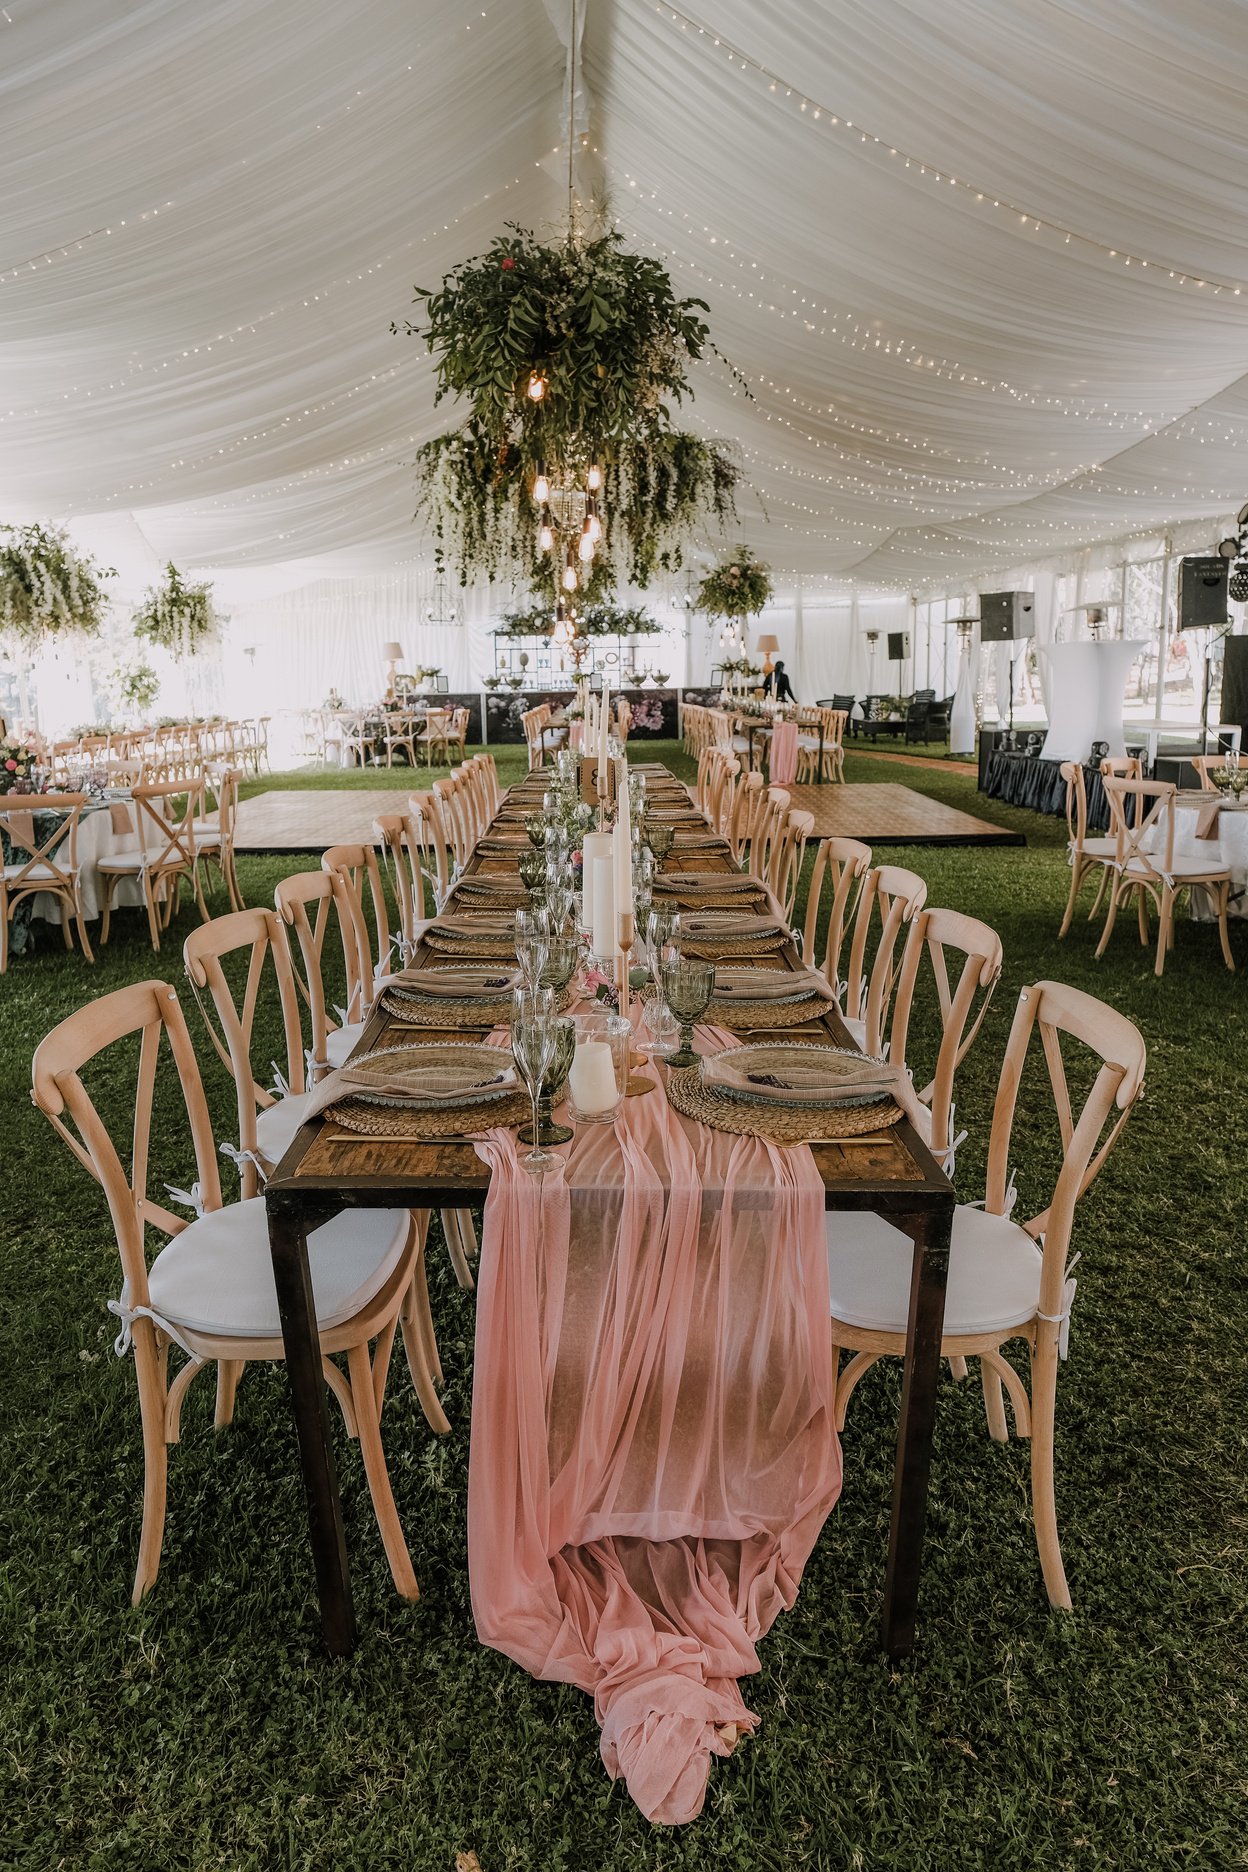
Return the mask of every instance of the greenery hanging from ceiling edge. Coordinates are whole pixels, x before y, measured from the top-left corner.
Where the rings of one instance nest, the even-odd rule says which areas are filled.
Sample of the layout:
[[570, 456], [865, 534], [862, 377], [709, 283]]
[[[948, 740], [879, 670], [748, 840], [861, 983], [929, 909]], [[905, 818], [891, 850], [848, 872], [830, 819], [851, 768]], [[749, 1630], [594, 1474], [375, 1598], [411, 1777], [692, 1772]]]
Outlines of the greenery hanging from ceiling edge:
[[0, 526], [0, 533], [8, 537], [0, 543], [0, 632], [9, 633], [32, 649], [48, 638], [72, 635], [89, 636], [99, 634], [108, 600], [103, 581], [116, 576], [115, 569], [99, 566], [91, 556], [74, 548], [65, 529], [37, 524]]
[[757, 560], [744, 545], [734, 555], [715, 568], [700, 581], [694, 607], [710, 615], [741, 619], [761, 612], [772, 598], [773, 588], [769, 568]]
[[164, 649], [179, 659], [197, 654], [217, 640], [221, 620], [214, 606], [211, 583], [192, 584], [185, 581], [173, 563], [168, 562], [162, 585], [147, 589], [133, 619], [135, 637]]
[[[585, 467], [596, 456], [603, 470], [602, 511], [604, 538], [580, 588], [581, 599], [603, 597], [623, 578], [643, 588], [656, 571], [679, 568], [683, 542], [700, 522], [733, 520], [740, 470], [722, 445], [675, 429], [669, 407], [689, 394], [688, 367], [712, 347], [701, 299], [678, 299], [666, 269], [653, 258], [626, 252], [616, 230], [582, 243], [544, 244], [529, 230], [511, 225], [484, 254], [451, 270], [438, 289], [416, 289], [425, 322], [391, 327], [423, 339], [435, 359], [436, 399], [462, 397], [471, 411], [462, 425], [417, 450], [418, 505], [465, 584], [473, 577], [523, 576], [539, 596], [557, 597], [561, 557], [537, 551], [539, 511], [530, 491], [539, 468], [582, 484]], [[544, 385], [540, 401], [527, 394], [534, 379]]]
[[[614, 636], [628, 637], [660, 634], [661, 625], [639, 608], [625, 608], [606, 603], [592, 602], [576, 608], [576, 637], [580, 639]], [[540, 603], [522, 611], [504, 613], [501, 625], [492, 633], [497, 637], [550, 636], [555, 626], [555, 610], [553, 604]]]

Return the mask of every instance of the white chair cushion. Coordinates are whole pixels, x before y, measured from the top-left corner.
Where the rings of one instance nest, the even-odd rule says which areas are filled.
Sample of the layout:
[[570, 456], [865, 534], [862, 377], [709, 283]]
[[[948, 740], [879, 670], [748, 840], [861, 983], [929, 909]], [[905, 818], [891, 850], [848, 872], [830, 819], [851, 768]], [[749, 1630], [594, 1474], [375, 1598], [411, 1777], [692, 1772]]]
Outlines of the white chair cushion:
[[[1084, 839], [1082, 847], [1083, 856], [1087, 858], [1104, 859], [1114, 859], [1116, 855], [1116, 840], [1111, 837], [1089, 837]], [[1073, 852], [1075, 846], [1071, 845], [1067, 848]]]
[[364, 1030], [365, 1023], [361, 1021], [349, 1024], [327, 1034], [326, 1055], [330, 1068], [337, 1069], [345, 1064]]
[[281, 1098], [272, 1106], [258, 1112], [256, 1122], [257, 1152], [269, 1166], [276, 1165], [289, 1147], [304, 1120], [311, 1094], [305, 1093]]
[[[20, 863], [11, 863], [4, 866], [3, 874], [6, 879], [12, 879], [25, 872], [24, 882], [36, 882], [40, 880], [48, 880], [54, 883], [62, 881], [55, 870], [44, 863], [24, 865]], [[60, 867], [61, 873], [73, 875], [68, 863]]]
[[[192, 1223], [159, 1252], [149, 1272], [150, 1305], [172, 1325], [204, 1333], [259, 1338], [280, 1337], [281, 1327], [273, 1279], [264, 1197], [256, 1197], [210, 1213]], [[351, 1210], [316, 1229], [307, 1240], [318, 1327], [323, 1330], [351, 1319], [380, 1290], [403, 1256], [411, 1218], [406, 1210]]]
[[[1006, 1332], [1030, 1322], [1038, 1308], [1042, 1259], [1039, 1247], [1023, 1229], [1006, 1218], [960, 1204], [955, 1208], [943, 1332], [948, 1337]], [[852, 1327], [904, 1335], [907, 1325], [913, 1252], [911, 1239], [881, 1217], [867, 1212], [837, 1211], [825, 1216], [832, 1316]]]

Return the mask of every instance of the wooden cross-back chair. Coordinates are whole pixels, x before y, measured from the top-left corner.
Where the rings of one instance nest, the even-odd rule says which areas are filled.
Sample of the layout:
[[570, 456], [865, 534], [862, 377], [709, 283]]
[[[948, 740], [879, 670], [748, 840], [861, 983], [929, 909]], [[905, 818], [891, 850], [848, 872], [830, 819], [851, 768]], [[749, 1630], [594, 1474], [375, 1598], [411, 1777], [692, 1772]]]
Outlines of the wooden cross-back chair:
[[[840, 972], [842, 951], [847, 930], [853, 927], [858, 901], [872, 863], [871, 847], [858, 841], [836, 836], [821, 840], [816, 852], [808, 894], [802, 949], [805, 966], [821, 969], [839, 1002], [843, 1001], [844, 983]], [[826, 887], [829, 898], [829, 919], [821, 957], [818, 952], [818, 923]]]
[[[1037, 1548], [1050, 1604], [1069, 1610], [1071, 1599], [1061, 1556], [1056, 1513], [1054, 1461], [1055, 1402], [1059, 1360], [1065, 1356], [1075, 1287], [1070, 1253], [1076, 1205], [1106, 1161], [1143, 1089], [1145, 1042], [1128, 1018], [1081, 991], [1045, 980], [1022, 990], [1009, 1037], [994, 1105], [984, 1205], [955, 1207], [941, 1353], [952, 1360], [978, 1358], [990, 1435], [1002, 1443], [1009, 1437], [1002, 1388], [1009, 1394], [1018, 1435], [1031, 1437], [1032, 1504]], [[912, 1273], [912, 1243], [880, 1216], [835, 1211], [826, 1216], [838, 1428], [843, 1426], [849, 1397], [864, 1372], [883, 1355], [904, 1355]], [[1022, 1225], [1010, 1219], [1014, 1201], [1010, 1149], [1025, 1064], [1038, 1042], [1058, 1123], [1062, 1155], [1046, 1206]], [[1096, 1073], [1081, 1105], [1072, 1098], [1062, 1046], [1063, 1038], [1090, 1057]], [[1029, 1352], [1030, 1387], [1002, 1354], [1005, 1343], [1022, 1338]], [[1027, 1106], [1029, 1127], [1039, 1120], [1040, 1108]], [[853, 1355], [841, 1371], [840, 1352]]]
[[[184, 1396], [199, 1371], [217, 1366], [216, 1424], [231, 1422], [237, 1386], [248, 1361], [284, 1359], [263, 1197], [225, 1206], [202, 1081], [176, 991], [167, 983], [150, 981], [114, 991], [68, 1017], [41, 1042], [33, 1058], [33, 1101], [106, 1197], [122, 1266], [123, 1292], [112, 1306], [122, 1323], [116, 1351], [134, 1350], [144, 1445], [143, 1517], [133, 1595], [136, 1605], [154, 1584], [159, 1568], [166, 1508], [168, 1444], [178, 1442]], [[397, 1591], [416, 1599], [418, 1588], [389, 1483], [379, 1420], [396, 1326], [401, 1326], [409, 1366], [427, 1416], [441, 1418], [431, 1368], [436, 1354], [419, 1233], [407, 1210], [365, 1210], [334, 1218], [309, 1236], [309, 1259], [325, 1378], [342, 1408], [350, 1436], [357, 1436], [376, 1516]], [[185, 1201], [197, 1210], [194, 1221], [179, 1217], [149, 1195], [151, 1129], [158, 1065], [167, 1038], [196, 1167], [194, 1186]], [[139, 1042], [129, 1169], [124, 1168], [117, 1144], [82, 1080], [83, 1069], [120, 1042]], [[169, 1382], [169, 1355], [176, 1345], [187, 1361]], [[149, 1266], [147, 1229], [166, 1237]], [[346, 1372], [334, 1363], [334, 1354], [346, 1354]]]
[[1140, 941], [1146, 947], [1149, 941], [1147, 903], [1151, 900], [1159, 911], [1155, 974], [1162, 976], [1167, 952], [1174, 942], [1174, 909], [1181, 892], [1201, 888], [1215, 907], [1224, 962], [1232, 972], [1236, 967], [1230, 947], [1227, 923], [1231, 875], [1216, 846], [1208, 858], [1174, 854], [1176, 786], [1169, 782], [1135, 780], [1105, 777], [1104, 785], [1110, 808], [1114, 843], [1113, 876], [1106, 922], [1095, 953], [1099, 960], [1109, 943], [1120, 906], [1135, 895]]
[[729, 845], [733, 861], [740, 865], [754, 817], [761, 805], [764, 783], [761, 773], [750, 771], [739, 771], [725, 795], [725, 822], [722, 829]]
[[769, 853], [766, 880], [773, 896], [780, 905], [787, 923], [791, 923], [795, 913], [796, 901], [807, 844], [814, 827], [814, 814], [799, 810], [791, 810], [785, 814], [777, 836], [773, 839]]
[[1068, 834], [1067, 851], [1071, 874], [1071, 883], [1062, 923], [1058, 933], [1059, 939], [1065, 937], [1071, 925], [1080, 889], [1090, 876], [1098, 875], [1098, 886], [1088, 920], [1095, 916], [1111, 873], [1116, 850], [1115, 838], [1089, 835], [1087, 792], [1082, 763], [1068, 761], [1061, 764], [1060, 773], [1065, 783], [1065, 806]]
[[[61, 793], [32, 796], [0, 795], [0, 827], [9, 837], [9, 859], [0, 862], [0, 975], [8, 966], [10, 918], [20, 903], [45, 891], [58, 899], [61, 907], [61, 927], [66, 948], [72, 948], [71, 921], [76, 925], [83, 954], [89, 962], [95, 962], [82, 909], [77, 842], [79, 821], [88, 798], [82, 793]], [[41, 835], [36, 814], [49, 814]]]
[[[885, 865], [871, 869], [863, 882], [856, 906], [843, 1003], [843, 1018], [852, 1035], [868, 1054], [877, 1055], [882, 1051], [899, 965], [897, 950], [900, 934], [926, 904], [927, 886], [916, 874], [901, 867]], [[877, 920], [879, 927], [869, 971], [867, 965], [867, 953]]]
[[[955, 1170], [956, 1146], [962, 1140], [953, 1138], [955, 1075], [980, 1030], [1001, 976], [1003, 953], [1000, 936], [983, 921], [943, 908], [923, 907], [910, 923], [893, 1000], [887, 1055], [890, 1063], [912, 1070], [910, 1047], [912, 1015], [923, 977], [930, 972], [941, 1027], [932, 1077], [917, 1093], [921, 1113], [927, 1117], [918, 1127], [931, 1151], [951, 1179]], [[950, 960], [957, 955], [963, 960], [955, 983], [950, 981]]]
[[101, 945], [108, 941], [115, 890], [122, 880], [137, 881], [142, 892], [153, 950], [159, 951], [161, 930], [169, 926], [176, 911], [183, 880], [190, 883], [203, 920], [210, 920], [196, 861], [195, 821], [202, 817], [204, 782], [201, 768], [195, 778], [140, 783], [134, 787], [131, 796], [135, 811], [136, 844], [112, 851], [100, 859], [97, 866], [103, 885]]
[[[373, 844], [343, 844], [328, 847], [321, 857], [321, 869], [340, 878], [351, 897], [353, 926], [356, 930], [362, 970], [359, 1003], [359, 1018], [366, 1018], [375, 997], [374, 983], [378, 977], [391, 971], [394, 960], [390, 913], [378, 852]], [[373, 923], [371, 940], [369, 934], [369, 912]]]
[[417, 738], [422, 722], [421, 716], [397, 710], [388, 712], [384, 718], [383, 732], [386, 751], [386, 767], [393, 768], [395, 752], [404, 753], [408, 766], [415, 766], [417, 758]]
[[415, 845], [409, 844], [409, 856], [419, 850], [422, 874], [434, 893], [434, 915], [438, 913], [449, 892], [452, 872], [453, 850], [451, 838], [442, 814], [441, 803], [435, 791], [409, 795], [408, 814], [415, 837]]
[[[322, 870], [295, 874], [281, 880], [275, 888], [275, 910], [288, 931], [294, 931], [299, 961], [291, 954], [297, 989], [309, 1012], [310, 1046], [308, 1069], [313, 1083], [334, 1066], [343, 1064], [361, 1035], [364, 1023], [357, 1013], [362, 999], [362, 974], [370, 968], [367, 932], [355, 919], [350, 895], [336, 877]], [[346, 1002], [341, 1025], [330, 1018], [325, 992], [323, 969], [325, 947], [332, 924], [337, 928], [344, 972]]]
[[1212, 779], [1213, 774], [1227, 767], [1227, 756], [1225, 750], [1213, 755], [1199, 755], [1187, 757], [1188, 763], [1195, 771], [1201, 791], [1212, 794], [1218, 791]]
[[245, 776], [242, 768], [217, 767], [207, 769], [205, 775], [205, 813], [195, 823], [196, 865], [201, 874], [215, 866], [227, 889], [232, 910], [243, 909], [243, 901], [236, 870], [234, 851], [239, 784]]
[[755, 795], [740, 861], [743, 868], [751, 874], [765, 879], [769, 875], [773, 847], [779, 838], [791, 801], [791, 793], [781, 786], [766, 786], [761, 793]]

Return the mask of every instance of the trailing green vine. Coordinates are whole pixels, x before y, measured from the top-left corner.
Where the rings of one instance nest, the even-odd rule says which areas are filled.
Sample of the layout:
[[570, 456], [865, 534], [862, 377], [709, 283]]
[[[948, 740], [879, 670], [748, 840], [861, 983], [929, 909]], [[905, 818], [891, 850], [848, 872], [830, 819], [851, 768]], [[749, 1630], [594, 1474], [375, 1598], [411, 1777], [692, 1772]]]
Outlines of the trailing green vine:
[[0, 526], [0, 533], [9, 536], [0, 546], [0, 631], [9, 633], [32, 648], [49, 638], [72, 635], [93, 636], [99, 633], [108, 601], [103, 581], [116, 576], [114, 569], [99, 566], [91, 556], [75, 549], [64, 529], [34, 523], [26, 526]]
[[[576, 608], [576, 636], [580, 639], [614, 636], [627, 637], [660, 634], [662, 626], [638, 607], [626, 608], [599, 602], [591, 602]], [[502, 624], [493, 632], [496, 637], [550, 636], [554, 631], [555, 609], [551, 604], [537, 604], [523, 611], [504, 614]]]
[[730, 560], [726, 560], [700, 581], [694, 608], [713, 616], [741, 619], [761, 612], [772, 597], [773, 587], [768, 567], [757, 560], [743, 545]]
[[172, 561], [167, 565], [163, 584], [148, 589], [134, 615], [134, 633], [137, 638], [166, 650], [179, 659], [197, 654], [217, 640], [221, 621], [213, 604], [211, 583], [192, 584], [185, 582]]

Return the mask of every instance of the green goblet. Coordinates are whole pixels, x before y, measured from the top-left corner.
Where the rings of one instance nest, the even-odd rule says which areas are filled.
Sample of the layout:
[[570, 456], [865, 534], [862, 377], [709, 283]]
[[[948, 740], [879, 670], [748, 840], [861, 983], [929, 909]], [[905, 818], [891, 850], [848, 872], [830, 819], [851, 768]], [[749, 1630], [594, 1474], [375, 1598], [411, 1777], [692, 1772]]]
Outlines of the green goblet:
[[660, 871], [672, 851], [675, 838], [675, 832], [672, 826], [659, 822], [647, 815], [643, 823], [643, 839], [653, 853], [657, 865]]
[[555, 1043], [551, 1066], [543, 1082], [543, 1088], [538, 1098], [536, 1131], [531, 1123], [517, 1133], [521, 1142], [541, 1148], [570, 1141], [575, 1134], [572, 1128], [553, 1121], [553, 1107], [562, 1096], [574, 1057], [576, 1040], [575, 1024], [570, 1017], [558, 1017], [554, 1023]]
[[549, 821], [544, 813], [535, 813], [526, 816], [524, 822], [525, 832], [532, 846], [539, 851], [543, 850], [545, 842], [546, 831]]
[[681, 1024], [681, 1043], [679, 1049], [668, 1057], [669, 1066], [677, 1068], [695, 1066], [700, 1057], [692, 1045], [693, 1025], [706, 1011], [713, 997], [716, 969], [712, 962], [683, 956], [660, 963], [660, 981], [667, 1006]]

